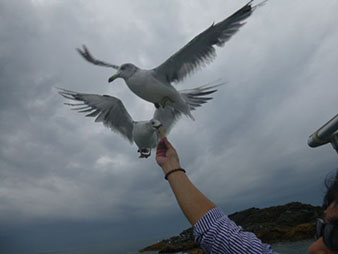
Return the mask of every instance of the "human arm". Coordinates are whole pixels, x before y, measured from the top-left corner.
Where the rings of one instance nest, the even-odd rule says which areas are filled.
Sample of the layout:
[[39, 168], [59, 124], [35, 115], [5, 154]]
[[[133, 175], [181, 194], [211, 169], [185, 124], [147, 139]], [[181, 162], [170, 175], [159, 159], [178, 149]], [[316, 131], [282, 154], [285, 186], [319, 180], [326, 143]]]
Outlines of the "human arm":
[[[273, 253], [270, 245], [262, 243], [253, 233], [244, 231], [225, 215], [221, 208], [216, 208], [215, 204], [211, 201], [194, 186], [184, 172], [180, 171], [176, 171], [168, 176], [168, 181], [183, 212], [194, 228], [195, 241], [210, 254], [227, 253], [237, 254], [242, 253], [270, 254]], [[157, 149], [156, 160], [163, 170], [164, 175], [174, 169], [181, 168], [179, 158], [175, 149], [164, 136], [159, 143]]]
[[[211, 201], [193, 185], [186, 174], [181, 171], [176, 171], [168, 176], [168, 180], [171, 187], [173, 191], [178, 203], [186, 217], [192, 225], [195, 225], [198, 221], [201, 218], [210, 210], [216, 207], [214, 203]], [[164, 173], [165, 174], [174, 169], [181, 168], [179, 158], [175, 149], [167, 139], [166, 137], [162, 138], [157, 147], [156, 159], [158, 163], [162, 168]]]

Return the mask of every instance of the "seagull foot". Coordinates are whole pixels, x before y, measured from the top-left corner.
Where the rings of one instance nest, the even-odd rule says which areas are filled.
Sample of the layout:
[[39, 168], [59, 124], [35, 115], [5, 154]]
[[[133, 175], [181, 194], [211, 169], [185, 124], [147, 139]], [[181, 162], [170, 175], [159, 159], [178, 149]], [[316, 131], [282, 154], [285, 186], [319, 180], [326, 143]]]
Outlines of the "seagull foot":
[[151, 155], [149, 154], [143, 154], [141, 153], [139, 157], [140, 158], [147, 158]]
[[140, 154], [139, 158], [148, 158], [151, 154], [151, 150], [145, 149], [138, 149], [138, 152], [140, 152]]

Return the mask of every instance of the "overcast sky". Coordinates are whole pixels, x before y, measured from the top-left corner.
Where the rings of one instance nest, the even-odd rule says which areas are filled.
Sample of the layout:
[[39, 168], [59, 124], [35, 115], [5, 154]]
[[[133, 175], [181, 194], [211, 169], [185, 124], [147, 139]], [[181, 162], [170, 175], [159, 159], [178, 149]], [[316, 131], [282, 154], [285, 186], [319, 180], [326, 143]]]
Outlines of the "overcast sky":
[[[60, 0], [0, 0], [0, 225], [0, 250], [19, 243], [31, 250], [56, 249], [94, 245], [123, 239], [154, 238], [178, 233], [189, 225], [181, 213], [167, 182], [153, 155], [147, 159], [138, 159], [137, 147], [103, 126], [63, 105], [65, 99], [58, 95], [56, 87], [82, 92], [112, 95], [120, 98], [135, 120], [149, 120], [152, 116], [155, 107], [134, 95], [120, 78], [109, 85], [107, 80], [115, 70], [88, 64], [74, 50], [85, 43], [97, 58], [120, 65], [129, 61], [144, 69], [156, 67], [183, 46], [193, 37], [215, 22], [220, 21], [244, 5], [248, 1], [222, 0], [161, 0], [100, 1]], [[314, 149], [307, 146], [307, 137], [338, 113], [338, 48], [338, 2], [334, 0], [270, 0], [266, 5], [256, 10], [236, 35], [222, 48], [217, 48], [217, 58], [212, 63], [177, 84], [177, 89], [191, 88], [220, 79], [228, 82], [214, 95], [214, 99], [193, 113], [196, 121], [183, 117], [176, 125], [168, 137], [179, 153], [182, 165], [198, 188], [228, 213], [252, 207], [265, 207], [295, 201], [320, 205], [324, 190], [323, 181], [326, 175], [337, 167], [338, 157], [330, 144]]]

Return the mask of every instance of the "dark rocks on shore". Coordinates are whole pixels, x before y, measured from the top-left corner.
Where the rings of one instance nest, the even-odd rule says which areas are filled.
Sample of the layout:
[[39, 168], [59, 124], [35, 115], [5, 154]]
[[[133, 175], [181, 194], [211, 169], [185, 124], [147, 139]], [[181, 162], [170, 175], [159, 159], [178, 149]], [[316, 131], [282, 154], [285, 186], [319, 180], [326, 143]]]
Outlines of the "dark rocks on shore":
[[[303, 204], [299, 202], [294, 202], [284, 205], [271, 207], [262, 209], [256, 208], [250, 208], [227, 216], [242, 227], [246, 231], [254, 232], [263, 242], [268, 243], [305, 240], [314, 238], [315, 232], [315, 226], [316, 218], [321, 217], [323, 212], [322, 208], [318, 206], [314, 206], [307, 204]], [[157, 251], [160, 253], [173, 253], [182, 251], [186, 251], [190, 254], [201, 254], [205, 252], [196, 244], [194, 242], [193, 229], [189, 228], [178, 235], [142, 249], [138, 252], [153, 251]]]

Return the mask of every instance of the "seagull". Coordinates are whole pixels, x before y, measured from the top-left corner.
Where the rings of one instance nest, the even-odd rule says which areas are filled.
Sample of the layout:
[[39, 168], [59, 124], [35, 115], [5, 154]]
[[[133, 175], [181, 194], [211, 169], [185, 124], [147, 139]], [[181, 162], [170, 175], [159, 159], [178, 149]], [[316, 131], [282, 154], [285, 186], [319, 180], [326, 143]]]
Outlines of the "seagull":
[[208, 28], [194, 38], [182, 48], [157, 67], [149, 70], [142, 69], [131, 63], [125, 63], [120, 66], [95, 59], [84, 44], [82, 49], [77, 48], [77, 51], [89, 62], [93, 64], [112, 68], [118, 70], [115, 74], [109, 78], [108, 82], [111, 82], [118, 78], [122, 78], [132, 92], [143, 99], [153, 103], [157, 109], [161, 106], [170, 105], [176, 110], [188, 116], [194, 120], [194, 118], [191, 113], [191, 107], [182, 94], [178, 92], [172, 84], [183, 80], [189, 74], [190, 74], [198, 68], [210, 62], [215, 58], [216, 54], [214, 46], [222, 47], [245, 23], [244, 21], [251, 15], [256, 8], [266, 2], [266, 0], [252, 7], [252, 0], [247, 4], [230, 16], [217, 24], [213, 24]]
[[[168, 134], [173, 126], [183, 113], [170, 106], [162, 107], [157, 108], [154, 113], [152, 119], [145, 121], [134, 121], [126, 109], [121, 100], [113, 96], [81, 93], [59, 88], [59, 94], [68, 99], [77, 101], [81, 103], [64, 103], [67, 105], [71, 106], [73, 110], [84, 113], [89, 113], [85, 116], [92, 117], [96, 117], [95, 122], [101, 122], [112, 130], [120, 134], [131, 143], [135, 142], [138, 147], [138, 151], [140, 154], [139, 158], [148, 158], [151, 154], [151, 149], [156, 147], [159, 140], [166, 133]], [[222, 85], [221, 83], [214, 85], [206, 85], [191, 89], [180, 90], [180, 94], [189, 104], [191, 110], [194, 110], [213, 98], [207, 96], [217, 91], [216, 87]]]

